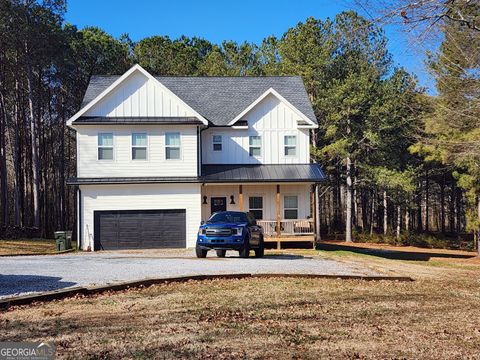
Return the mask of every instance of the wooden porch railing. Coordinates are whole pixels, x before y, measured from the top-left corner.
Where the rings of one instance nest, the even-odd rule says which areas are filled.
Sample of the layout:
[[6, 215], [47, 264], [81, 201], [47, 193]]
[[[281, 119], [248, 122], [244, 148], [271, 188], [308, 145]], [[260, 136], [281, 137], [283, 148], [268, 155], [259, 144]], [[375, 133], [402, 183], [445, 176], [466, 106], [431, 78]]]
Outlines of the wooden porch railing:
[[[286, 219], [284, 220], [280, 220], [280, 236], [312, 235], [314, 234], [314, 224], [312, 219]], [[263, 227], [264, 233], [267, 236], [274, 237], [278, 235], [277, 222], [276, 220], [257, 220], [257, 224]]]

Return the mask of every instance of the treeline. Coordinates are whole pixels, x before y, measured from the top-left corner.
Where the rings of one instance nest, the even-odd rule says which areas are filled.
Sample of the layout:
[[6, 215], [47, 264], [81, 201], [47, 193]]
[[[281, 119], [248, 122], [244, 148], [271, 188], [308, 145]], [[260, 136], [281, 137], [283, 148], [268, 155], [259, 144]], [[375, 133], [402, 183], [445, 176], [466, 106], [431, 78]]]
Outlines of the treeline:
[[1, 237], [16, 236], [51, 236], [54, 230], [74, 228], [75, 206], [75, 190], [65, 185], [66, 179], [75, 175], [75, 135], [65, 127], [66, 120], [78, 110], [89, 79], [95, 73], [120, 73], [129, 67], [130, 60], [124, 51], [127, 47], [120, 40], [115, 40], [98, 29], [87, 29], [80, 32], [76, 27], [63, 23], [63, 16], [66, 4], [61, 1], [20, 1], [0, 0], [0, 219]]
[[428, 136], [424, 128], [426, 120], [433, 113], [435, 101], [418, 89], [415, 78], [402, 69], [395, 67], [387, 50], [387, 40], [382, 30], [354, 12], [345, 12], [324, 21], [312, 18], [289, 29], [280, 37], [270, 36], [258, 44], [227, 41], [217, 44], [198, 38], [154, 36], [133, 43], [126, 34], [117, 39], [97, 28], [78, 29], [62, 20], [67, 5], [62, 1], [36, 1], [0, 0], [0, 223], [4, 229], [37, 228], [40, 236], [50, 236], [54, 230], [61, 228], [73, 229], [75, 221], [75, 190], [65, 185], [65, 180], [75, 174], [75, 135], [65, 127], [66, 120], [79, 109], [83, 94], [91, 76], [95, 74], [120, 74], [136, 62], [154, 75], [240, 76], [247, 75], [301, 75], [321, 126], [312, 135], [313, 160], [322, 163], [330, 179], [321, 189], [321, 227], [331, 233], [343, 233], [349, 241], [355, 232], [403, 234], [417, 232], [463, 233], [467, 225], [466, 211], [472, 207], [465, 197], [466, 187], [459, 183], [458, 166], [447, 165], [437, 159], [426, 159], [421, 140]]

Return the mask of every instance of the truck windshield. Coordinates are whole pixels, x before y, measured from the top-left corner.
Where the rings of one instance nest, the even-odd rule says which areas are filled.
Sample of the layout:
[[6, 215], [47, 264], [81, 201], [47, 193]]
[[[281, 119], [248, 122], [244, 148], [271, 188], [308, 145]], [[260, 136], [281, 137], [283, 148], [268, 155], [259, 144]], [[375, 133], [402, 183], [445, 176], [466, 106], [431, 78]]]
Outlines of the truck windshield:
[[245, 213], [239, 212], [222, 212], [214, 214], [208, 219], [207, 223], [218, 223], [222, 222], [231, 223], [236, 223], [247, 222], [247, 217]]

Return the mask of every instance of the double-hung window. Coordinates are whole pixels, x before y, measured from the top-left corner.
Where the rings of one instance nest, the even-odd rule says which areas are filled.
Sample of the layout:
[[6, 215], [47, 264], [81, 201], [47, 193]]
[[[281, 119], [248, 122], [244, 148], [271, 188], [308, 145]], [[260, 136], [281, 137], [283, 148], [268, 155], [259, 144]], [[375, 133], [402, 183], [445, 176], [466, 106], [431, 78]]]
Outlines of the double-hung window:
[[222, 151], [222, 136], [220, 135], [213, 135], [213, 151]]
[[288, 195], [290, 196], [284, 196], [284, 219], [297, 219], [298, 217], [298, 197], [296, 196], [292, 196]]
[[284, 136], [284, 155], [287, 156], [296, 156], [296, 136], [294, 135], [286, 135], [288, 136]]
[[147, 134], [145, 133], [133, 133], [132, 136], [132, 160], [146, 160], [147, 158]]
[[99, 133], [98, 136], [98, 160], [113, 160], [113, 154], [114, 150], [113, 141], [113, 133]]
[[249, 155], [252, 157], [260, 157], [261, 155], [261, 136], [250, 136], [249, 139]]
[[181, 146], [180, 133], [178, 132], [171, 132], [165, 134], [165, 156], [167, 160], [171, 160], [180, 159], [181, 150]]
[[255, 218], [255, 219], [259, 220], [263, 219], [263, 197], [259, 196], [250, 196], [249, 199], [249, 212], [253, 214]]

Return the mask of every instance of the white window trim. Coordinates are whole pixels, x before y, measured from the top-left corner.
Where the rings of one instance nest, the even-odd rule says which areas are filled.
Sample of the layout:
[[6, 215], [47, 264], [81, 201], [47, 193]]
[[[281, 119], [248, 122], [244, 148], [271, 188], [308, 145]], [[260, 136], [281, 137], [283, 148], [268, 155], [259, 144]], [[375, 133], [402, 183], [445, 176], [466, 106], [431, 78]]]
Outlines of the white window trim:
[[[140, 132], [132, 132], [130, 136], [130, 160], [134, 162], [141, 161], [149, 161], [149, 139], [150, 137], [148, 132], [144, 131]], [[136, 134], [145, 134], [146, 136], [146, 146], [137, 146], [139, 145], [134, 146], [133, 143], [133, 135]], [[133, 159], [133, 148], [146, 148], [146, 158], [144, 159]]]
[[[219, 134], [212, 134], [212, 151], [217, 152], [222, 152], [223, 150], [223, 136]], [[219, 136], [220, 138], [220, 142], [215, 142], [214, 140], [215, 136]], [[220, 150], [215, 150], [215, 144], [220, 144]]]
[[[297, 220], [299, 217], [299, 206], [300, 198], [299, 194], [295, 194], [289, 193], [291, 194], [286, 193], [288, 194], [283, 194], [283, 208], [282, 213], [284, 221], [285, 220], [294, 220], [292, 219], [286, 219], [285, 214], [285, 210], [297, 210]], [[285, 205], [285, 197], [293, 197], [293, 196], [297, 197], [297, 207], [295, 208], [287, 208]]]
[[[262, 217], [264, 220], [265, 216], [265, 208], [264, 204], [265, 196], [262, 194], [249, 194], [248, 197], [248, 210], [250, 213], [250, 210], [261, 210], [262, 212]], [[262, 208], [250, 208], [250, 198], [252, 197], [258, 197], [262, 198]]]
[[[295, 134], [287, 134], [283, 136], [283, 143], [284, 147], [283, 148], [284, 152], [283, 153], [284, 157], [293, 158], [297, 157], [298, 155], [298, 136]], [[295, 137], [295, 145], [287, 145], [286, 143], [286, 139], [287, 135], [289, 137]], [[293, 155], [287, 155], [286, 153], [286, 149], [289, 148], [295, 148], [295, 154]]]
[[[248, 142], [249, 148], [248, 146], [249, 153], [249, 157], [252, 158], [261, 158], [263, 154], [263, 139], [262, 135], [257, 134], [253, 134], [248, 136]], [[260, 137], [260, 145], [250, 145], [250, 137]], [[250, 149], [252, 148], [259, 148], [260, 150], [260, 155], [250, 155]]]
[[[181, 132], [177, 131], [168, 131], [164, 133], [164, 150], [165, 154], [164, 155], [164, 159], [167, 161], [182, 161], [183, 152], [182, 149], [182, 136]], [[178, 133], [179, 135], [179, 146], [177, 146], [167, 145], [166, 138], [167, 140], [167, 134], [175, 134]], [[176, 148], [178, 147], [179, 149], [179, 158], [177, 159], [171, 159], [167, 158], [167, 153], [166, 149], [169, 148]]]
[[[96, 140], [97, 144], [97, 153], [96, 155], [97, 161], [106, 162], [111, 162], [115, 161], [115, 136], [113, 132], [99, 132], [98, 131]], [[112, 134], [112, 144], [111, 146], [99, 145], [99, 139], [101, 134]], [[102, 148], [111, 148], [112, 150], [112, 159], [100, 159], [99, 156], [99, 149]]]

